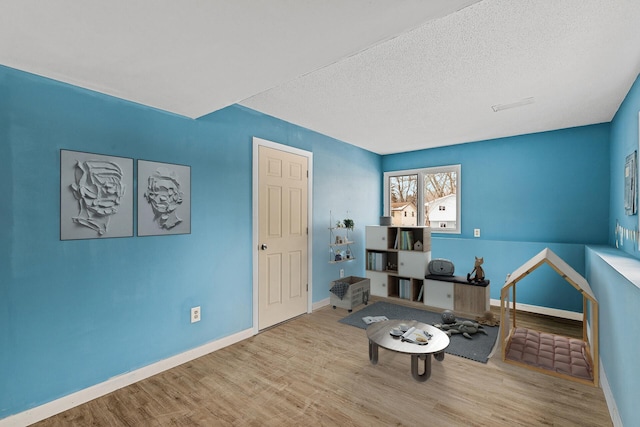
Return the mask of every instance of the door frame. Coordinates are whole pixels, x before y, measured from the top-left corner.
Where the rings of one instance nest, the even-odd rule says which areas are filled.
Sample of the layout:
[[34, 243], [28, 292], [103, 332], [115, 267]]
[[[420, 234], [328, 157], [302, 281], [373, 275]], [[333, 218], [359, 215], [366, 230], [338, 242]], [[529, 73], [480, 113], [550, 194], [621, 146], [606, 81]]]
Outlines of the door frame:
[[313, 153], [308, 151], [266, 140], [257, 137], [253, 137], [252, 186], [252, 209], [253, 213], [252, 230], [252, 252], [253, 314], [253, 334], [256, 335], [259, 331], [258, 323], [259, 307], [258, 259], [259, 233], [258, 234], [259, 221], [258, 217], [259, 211], [259, 147], [262, 146], [302, 156], [308, 158], [307, 202], [307, 251], [308, 261], [307, 276], [308, 290], [307, 313], [312, 313], [312, 296], [313, 292], [312, 275], [312, 263], [313, 255], [312, 251], [313, 243], [313, 220], [313, 211], [312, 207], [313, 203], [312, 191], [313, 187]]

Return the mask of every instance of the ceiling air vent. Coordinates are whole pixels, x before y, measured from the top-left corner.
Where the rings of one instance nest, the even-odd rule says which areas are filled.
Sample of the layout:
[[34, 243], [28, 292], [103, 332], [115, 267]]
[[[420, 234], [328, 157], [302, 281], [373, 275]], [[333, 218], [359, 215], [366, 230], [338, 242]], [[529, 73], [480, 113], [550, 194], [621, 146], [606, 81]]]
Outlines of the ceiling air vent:
[[515, 108], [523, 106], [534, 103], [534, 97], [529, 97], [516, 102], [505, 104], [500, 104], [494, 105], [490, 108], [492, 108], [494, 112], [498, 112], [504, 110]]

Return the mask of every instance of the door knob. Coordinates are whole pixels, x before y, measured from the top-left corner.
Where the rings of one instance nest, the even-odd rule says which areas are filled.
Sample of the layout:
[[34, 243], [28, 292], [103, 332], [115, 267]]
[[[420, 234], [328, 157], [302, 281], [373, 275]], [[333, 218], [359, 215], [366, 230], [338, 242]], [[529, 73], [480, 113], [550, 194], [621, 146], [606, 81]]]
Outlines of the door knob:
[[266, 244], [261, 244], [260, 249], [262, 250], [266, 250], [268, 248]]

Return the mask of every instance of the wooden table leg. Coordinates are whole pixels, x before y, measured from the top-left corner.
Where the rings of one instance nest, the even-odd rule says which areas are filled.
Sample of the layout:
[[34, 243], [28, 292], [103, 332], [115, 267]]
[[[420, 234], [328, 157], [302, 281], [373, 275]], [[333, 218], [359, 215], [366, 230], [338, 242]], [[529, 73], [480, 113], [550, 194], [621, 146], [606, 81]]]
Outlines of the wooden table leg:
[[[431, 354], [422, 355], [412, 354], [411, 357], [411, 369], [413, 378], [417, 381], [423, 382], [429, 379], [431, 374]], [[424, 368], [422, 374], [419, 373], [419, 359], [424, 360]]]

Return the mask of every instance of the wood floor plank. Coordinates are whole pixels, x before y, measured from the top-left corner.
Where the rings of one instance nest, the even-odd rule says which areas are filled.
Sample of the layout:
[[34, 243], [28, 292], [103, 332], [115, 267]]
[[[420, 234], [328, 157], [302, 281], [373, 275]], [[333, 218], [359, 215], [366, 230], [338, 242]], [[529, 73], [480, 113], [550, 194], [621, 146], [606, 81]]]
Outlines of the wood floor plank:
[[[424, 383], [414, 381], [410, 372], [410, 356], [380, 349], [378, 365], [372, 365], [368, 359], [368, 345], [365, 330], [342, 324], [337, 321], [348, 314], [346, 310], [326, 307], [277, 326], [248, 339], [129, 386], [35, 424], [39, 427], [76, 426], [348, 426], [529, 426], [538, 425], [561, 426], [612, 426], [602, 390], [503, 363], [499, 351], [485, 364], [447, 354], [443, 362], [432, 361], [432, 377]], [[539, 330], [561, 328], [564, 335], [581, 334], [581, 322], [562, 321], [518, 312], [518, 322]]]

